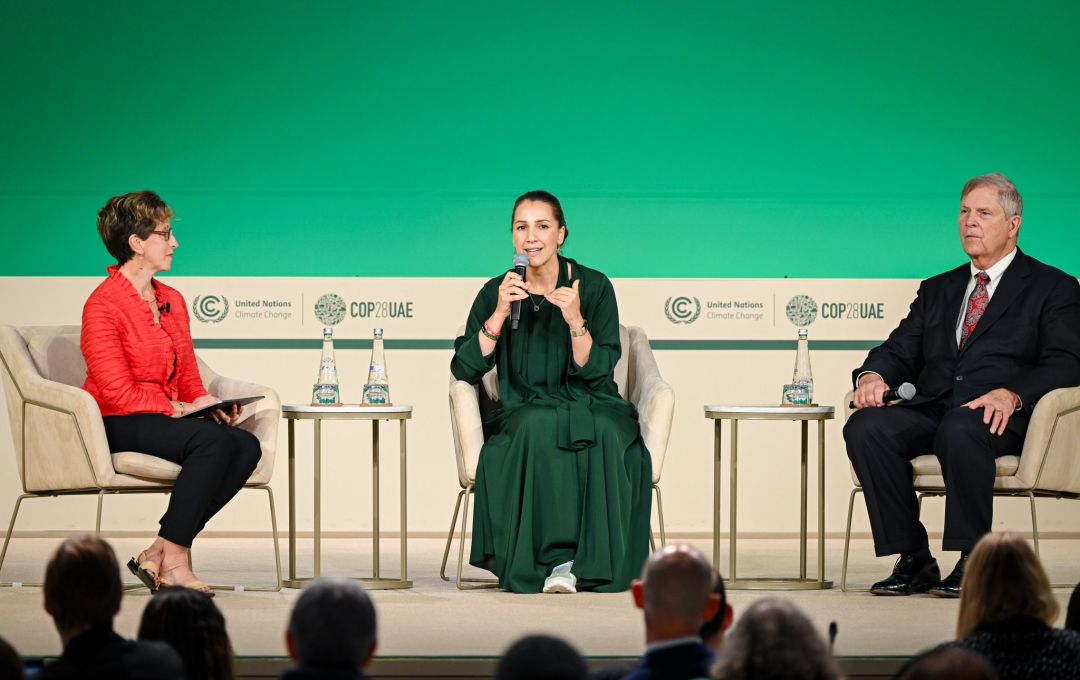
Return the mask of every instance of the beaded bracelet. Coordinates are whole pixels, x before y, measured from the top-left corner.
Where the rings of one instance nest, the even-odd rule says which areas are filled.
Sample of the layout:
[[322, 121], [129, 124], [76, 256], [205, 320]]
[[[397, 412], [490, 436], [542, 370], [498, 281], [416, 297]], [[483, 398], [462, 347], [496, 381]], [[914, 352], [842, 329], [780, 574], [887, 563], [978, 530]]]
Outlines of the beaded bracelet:
[[493, 333], [489, 328], [487, 322], [485, 322], [482, 327], [481, 331], [486, 337], [494, 342], [497, 342], [501, 334], [502, 333]]

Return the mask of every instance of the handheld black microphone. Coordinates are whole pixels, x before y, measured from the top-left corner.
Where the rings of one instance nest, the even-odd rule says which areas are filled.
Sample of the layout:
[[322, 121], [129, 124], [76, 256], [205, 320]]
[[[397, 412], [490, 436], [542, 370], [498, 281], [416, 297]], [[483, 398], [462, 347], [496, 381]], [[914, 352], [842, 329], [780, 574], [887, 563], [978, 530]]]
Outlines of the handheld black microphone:
[[[909, 400], [915, 397], [917, 392], [913, 384], [906, 382], [901, 384], [898, 388], [886, 390], [882, 396], [883, 403], [887, 404], [896, 402]], [[849, 408], [856, 408], [853, 401], [849, 403]]]
[[[522, 253], [514, 255], [513, 262], [514, 271], [525, 281], [526, 271], [529, 261], [528, 256]], [[521, 314], [521, 300], [517, 300], [512, 303], [511, 322], [511, 330], [517, 330], [519, 325]]]

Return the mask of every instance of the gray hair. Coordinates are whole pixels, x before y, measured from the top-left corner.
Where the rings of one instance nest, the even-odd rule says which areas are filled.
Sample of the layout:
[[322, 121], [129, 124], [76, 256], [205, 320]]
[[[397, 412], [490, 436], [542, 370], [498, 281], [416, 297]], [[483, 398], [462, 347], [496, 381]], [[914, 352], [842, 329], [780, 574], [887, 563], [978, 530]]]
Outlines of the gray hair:
[[757, 678], [761, 680], [832, 680], [840, 677], [823, 639], [806, 616], [791, 602], [774, 598], [764, 598], [755, 602], [743, 613], [725, 639], [712, 672], [712, 677], [721, 680], [737, 678]]
[[1005, 212], [1006, 217], [1021, 216], [1023, 211], [1023, 199], [1016, 186], [1008, 177], [1001, 173], [991, 173], [972, 178], [964, 185], [961, 195], [961, 200], [975, 189], [982, 186], [990, 186], [996, 188], [998, 193], [998, 200]]
[[289, 619], [288, 629], [292, 636], [300, 666], [304, 668], [359, 670], [376, 642], [376, 617], [374, 605], [365, 590], [355, 582], [340, 577], [317, 580], [304, 589], [294, 606]]

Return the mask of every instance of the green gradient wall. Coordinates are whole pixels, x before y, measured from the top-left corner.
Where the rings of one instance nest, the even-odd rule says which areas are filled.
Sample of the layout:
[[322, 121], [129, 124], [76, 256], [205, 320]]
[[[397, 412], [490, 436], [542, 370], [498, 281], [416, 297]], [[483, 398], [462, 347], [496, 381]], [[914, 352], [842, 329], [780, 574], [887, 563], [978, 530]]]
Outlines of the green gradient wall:
[[1080, 274], [1080, 240], [1073, 235], [1080, 215], [1080, 40], [1080, 3], [802, 2], [411, 2], [5, 2], [0, 21], [0, 230], [0, 275], [98, 275], [109, 261], [94, 232], [95, 211], [111, 194], [156, 188], [183, 218], [174, 223], [182, 247], [173, 274], [215, 276], [472, 276], [492, 274], [510, 260], [508, 222], [511, 199], [525, 189], [546, 187], [563, 197], [571, 230], [570, 253], [618, 277], [921, 277], [962, 262], [953, 220], [960, 186], [971, 175], [999, 169], [1014, 177], [1028, 201], [1021, 244], [1031, 254]]

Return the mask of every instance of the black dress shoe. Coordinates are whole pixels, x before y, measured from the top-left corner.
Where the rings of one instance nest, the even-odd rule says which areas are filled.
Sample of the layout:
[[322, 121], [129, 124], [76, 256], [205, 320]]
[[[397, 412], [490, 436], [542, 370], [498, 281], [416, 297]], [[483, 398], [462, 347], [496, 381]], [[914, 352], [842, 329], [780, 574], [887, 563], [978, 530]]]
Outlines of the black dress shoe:
[[921, 560], [913, 556], [903, 555], [898, 559], [890, 576], [886, 579], [873, 584], [869, 591], [876, 595], [903, 596], [925, 592], [940, 581], [940, 573], [936, 560], [932, 557], [928, 560]]
[[964, 554], [957, 563], [949, 576], [935, 584], [928, 591], [929, 593], [936, 596], [946, 598], [959, 598], [961, 594], [961, 585], [968, 555]]

